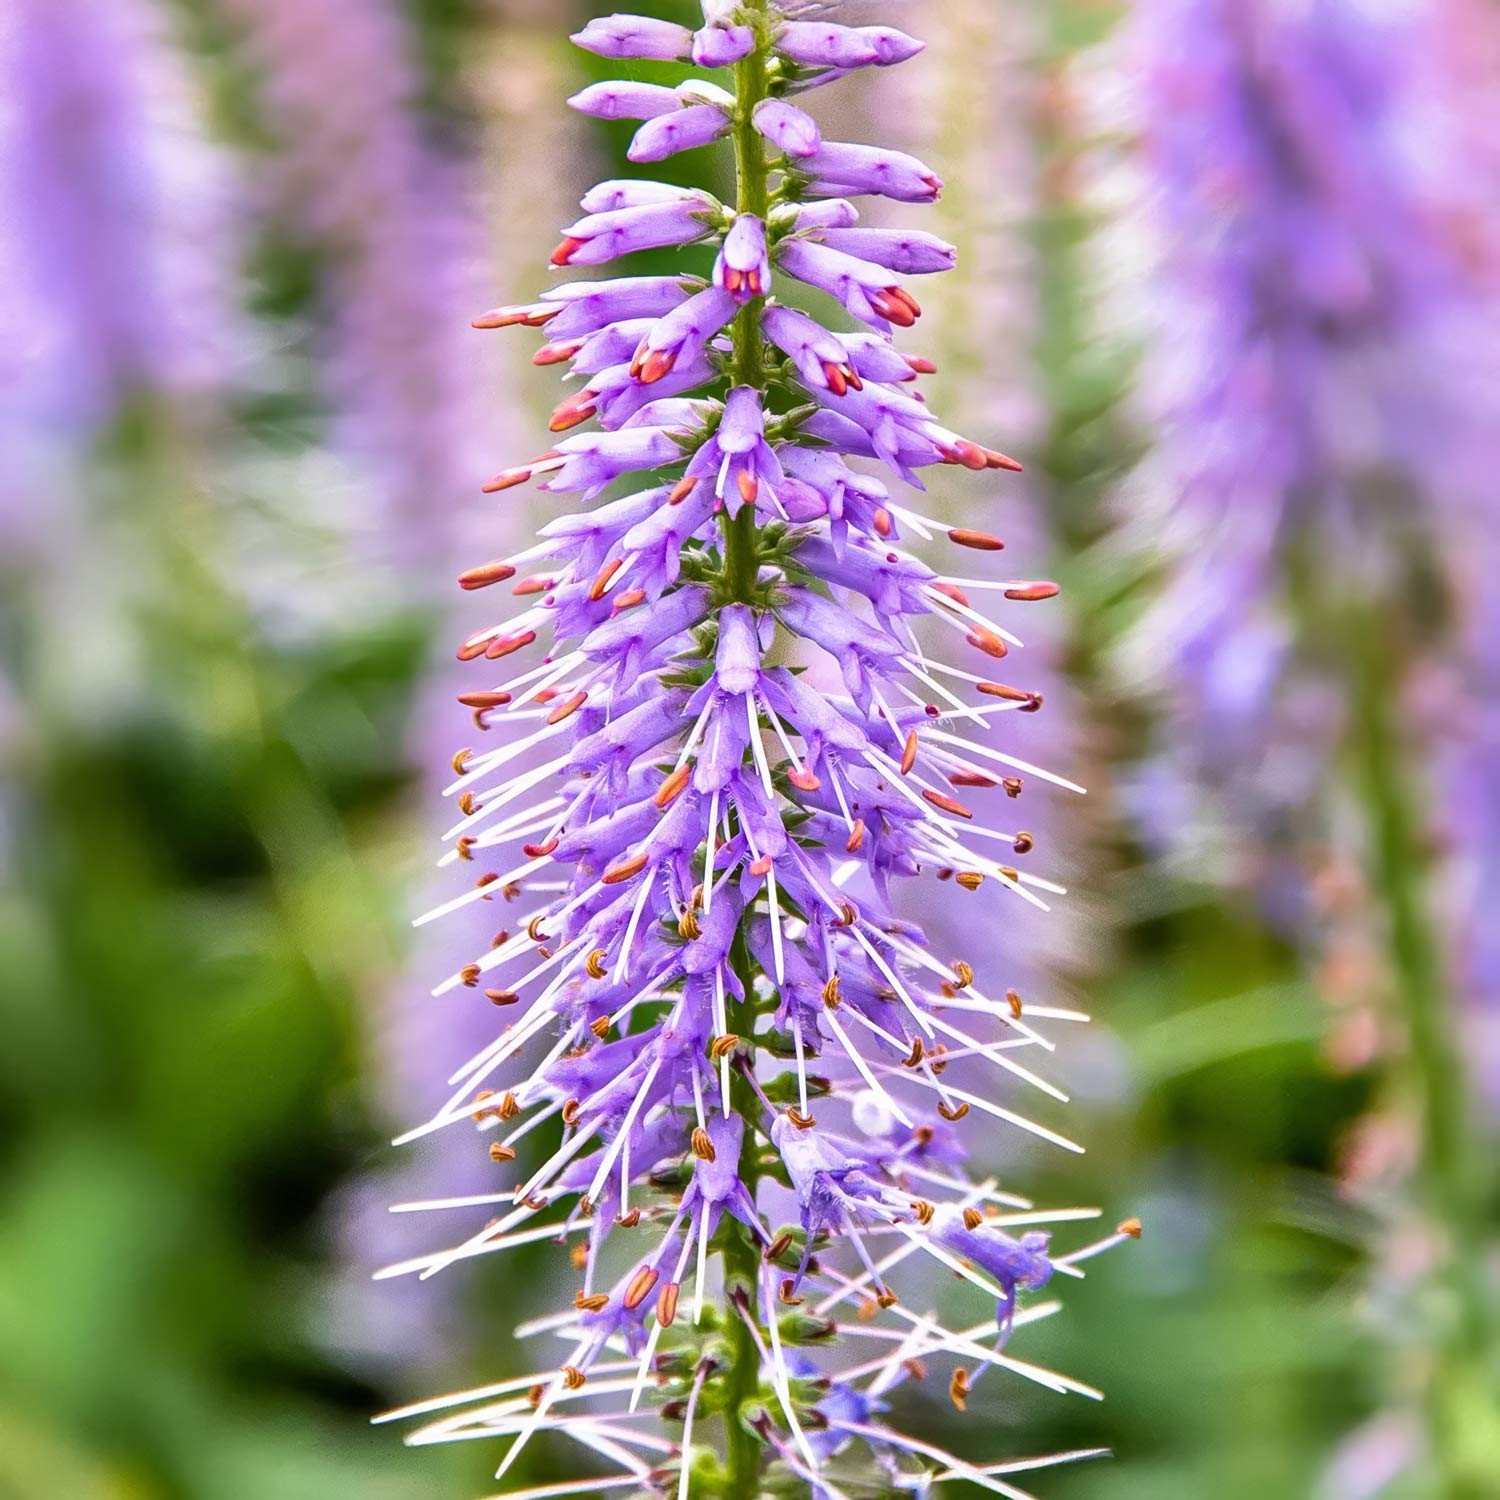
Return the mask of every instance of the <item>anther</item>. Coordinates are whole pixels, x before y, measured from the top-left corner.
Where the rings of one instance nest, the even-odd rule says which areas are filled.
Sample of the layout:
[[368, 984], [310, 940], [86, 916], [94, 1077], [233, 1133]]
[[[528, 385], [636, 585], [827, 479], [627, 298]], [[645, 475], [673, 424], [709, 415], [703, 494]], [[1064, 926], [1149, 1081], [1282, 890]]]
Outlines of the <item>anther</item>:
[[617, 558], [607, 561], [598, 571], [588, 592], [589, 601], [597, 602], [603, 598], [609, 583], [623, 565], [624, 558]]
[[711, 1163], [716, 1160], [716, 1150], [710, 1136], [705, 1128], [700, 1126], [693, 1129], [690, 1138], [691, 1149], [695, 1157], [699, 1160]]
[[512, 636], [493, 639], [485, 651], [485, 655], [488, 660], [497, 660], [509, 655], [533, 643], [537, 639], [535, 631], [528, 630]]
[[956, 874], [954, 878], [957, 885], [970, 892], [977, 891], [983, 883], [984, 877], [980, 872], [964, 871]]
[[588, 693], [584, 690], [577, 690], [564, 699], [550, 711], [546, 721], [549, 726], [554, 726], [564, 721], [579, 709], [587, 701]]
[[529, 859], [543, 858], [551, 855], [556, 850], [560, 843], [560, 836], [554, 835], [544, 843], [540, 844], [531, 843], [523, 844], [522, 851]]
[[477, 987], [481, 972], [479, 965], [472, 963], [463, 967], [459, 972], [460, 981], [467, 987], [472, 988]]
[[586, 1382], [586, 1377], [576, 1366], [568, 1365], [563, 1368], [562, 1374], [565, 1386], [569, 1391], [576, 1391], [582, 1388]]
[[970, 1389], [968, 1371], [958, 1367], [954, 1372], [950, 1381], [949, 1390], [949, 1396], [955, 1408], [961, 1413], [966, 1412], [966, 1403]]
[[1017, 584], [1004, 590], [1004, 597], [1008, 600], [1020, 602], [1033, 602], [1049, 599], [1058, 595], [1061, 589], [1055, 582], [1045, 581], [1035, 581]]
[[983, 772], [957, 771], [949, 774], [948, 780], [952, 786], [982, 789], [994, 788], [998, 783], [994, 778]]
[[961, 989], [966, 988], [973, 982], [974, 972], [971, 965], [962, 960], [957, 960], [951, 965], [957, 987]]
[[714, 1038], [710, 1044], [709, 1055], [712, 1060], [719, 1061], [732, 1054], [739, 1045], [741, 1038], [735, 1033], [726, 1033]]
[[575, 1098], [570, 1098], [565, 1102], [561, 1112], [562, 1123], [566, 1126], [571, 1127], [577, 1124], [582, 1112], [581, 1102]]
[[900, 762], [900, 769], [903, 776], [908, 775], [914, 766], [917, 758], [919, 743], [916, 731], [912, 730], [907, 735]]
[[795, 1280], [789, 1276], [781, 1280], [778, 1291], [779, 1301], [784, 1305], [795, 1307], [804, 1305], [806, 1298], [794, 1294]]
[[492, 1004], [498, 1007], [510, 1006], [518, 1003], [520, 997], [517, 993], [499, 989], [486, 989], [485, 994], [486, 999]]
[[1001, 785], [1009, 798], [1016, 799], [1021, 795], [1024, 783], [1022, 778], [1016, 777], [1007, 777], [1002, 779]]
[[466, 773], [467, 763], [473, 754], [472, 748], [462, 748], [454, 753], [451, 759], [451, 763], [454, 773], [461, 776]]
[[[632, 1311], [641, 1305], [656, 1286], [660, 1278], [658, 1271], [648, 1266], [640, 1266], [628, 1284], [624, 1295], [623, 1302], [625, 1308]], [[633, 1210], [637, 1217], [638, 1222], [639, 1210]]]
[[528, 923], [526, 930], [528, 938], [534, 943], [540, 943], [548, 941], [548, 937], [541, 927], [542, 918], [539, 914], [532, 917]]
[[915, 1068], [919, 1066], [925, 1055], [925, 1048], [921, 1036], [913, 1037], [910, 1053], [903, 1060], [903, 1066], [910, 1068]]
[[856, 819], [846, 842], [846, 852], [852, 854], [857, 853], [864, 843], [866, 832], [866, 826], [863, 819]]
[[998, 538], [988, 533], [965, 528], [955, 528], [948, 531], [948, 538], [954, 544], [981, 551], [999, 551], [1004, 549], [1004, 543]]
[[647, 597], [646, 592], [643, 588], [635, 587], [614, 597], [611, 605], [613, 613], [619, 614], [642, 603]]
[[1005, 998], [1012, 1018], [1019, 1019], [1023, 1012], [1022, 998], [1014, 988], [1006, 990]]
[[607, 957], [607, 949], [597, 948], [589, 953], [585, 966], [585, 970], [589, 977], [596, 980], [603, 980], [606, 976], [605, 960]]
[[773, 1262], [781, 1258], [789, 1250], [793, 1243], [793, 1233], [783, 1230], [765, 1247], [763, 1258], [768, 1262]]
[[505, 1120], [513, 1119], [520, 1114], [521, 1110], [513, 1092], [507, 1091], [503, 1096], [497, 1110], [500, 1119]]
[[983, 1223], [983, 1216], [978, 1208], [970, 1206], [963, 1209], [963, 1222], [967, 1230], [974, 1231]]
[[1014, 852], [1019, 855], [1024, 855], [1032, 851], [1034, 847], [1034, 836], [1028, 831], [1019, 831], [1016, 836], [1013, 845]]
[[476, 711], [483, 711], [505, 706], [512, 701], [512, 695], [506, 692], [492, 691], [459, 694], [457, 700], [460, 704]]
[[516, 1158], [516, 1151], [498, 1140], [489, 1145], [489, 1156], [492, 1162], [501, 1163], [512, 1161]]
[[641, 1209], [633, 1208], [626, 1214], [616, 1214], [614, 1223], [619, 1227], [626, 1228], [633, 1228], [638, 1226], [641, 1220]]
[[821, 784], [819, 778], [806, 768], [794, 768], [787, 773], [789, 783], [799, 790], [808, 793], [819, 791]]
[[609, 1034], [611, 1027], [611, 1022], [607, 1016], [601, 1016], [590, 1023], [590, 1030], [594, 1036], [600, 1040], [604, 1040]]
[[945, 794], [928, 789], [923, 789], [922, 796], [928, 803], [949, 814], [966, 819], [972, 819], [972, 812], [955, 799]]
[[821, 997], [825, 1006], [831, 1009], [837, 1009], [841, 1002], [841, 980], [839, 975], [835, 973], [828, 978], [822, 987]]
[[1136, 1217], [1129, 1217], [1117, 1226], [1117, 1232], [1138, 1241], [1142, 1236], [1143, 1228], [1141, 1220]]
[[670, 773], [657, 789], [653, 799], [655, 806], [659, 809], [665, 809], [678, 797], [688, 784], [692, 771], [691, 765], [683, 764]]
[[474, 591], [511, 578], [515, 575], [515, 568], [501, 560], [496, 560], [468, 570], [459, 576], [458, 581], [461, 588], [467, 591]]
[[935, 1213], [935, 1206], [926, 1199], [914, 1199], [911, 1206], [919, 1223], [924, 1227], [931, 1223]]
[[1030, 701], [1031, 695], [1029, 691], [998, 682], [983, 682], [977, 685], [978, 693], [1011, 702], [1024, 703]]
[[966, 635], [967, 642], [994, 659], [1002, 659], [1008, 655], [1008, 647], [1001, 637], [988, 629], [975, 629]]
[[807, 1130], [813, 1128], [816, 1123], [815, 1117], [810, 1114], [804, 1114], [796, 1106], [787, 1108], [787, 1116], [795, 1127], [800, 1130]]
[[662, 1329], [670, 1328], [675, 1320], [678, 1304], [680, 1289], [679, 1283], [669, 1281], [663, 1287], [657, 1302], [656, 1313], [657, 1322]]
[[675, 506], [685, 500], [693, 491], [699, 482], [699, 476], [691, 475], [686, 475], [675, 484], [668, 495], [668, 503]]
[[649, 857], [644, 853], [637, 853], [609, 869], [601, 876], [601, 883], [607, 885], [620, 884], [633, 878], [646, 868]]
[[575, 1308], [580, 1311], [591, 1313], [602, 1311], [608, 1304], [609, 1300], [608, 1294], [604, 1293], [587, 1294], [579, 1290], [575, 1295]]
[[943, 1118], [951, 1122], [956, 1122], [963, 1119], [970, 1111], [968, 1103], [960, 1101], [957, 1105], [951, 1107], [943, 1102], [939, 1102], [938, 1111]]
[[455, 842], [455, 852], [459, 859], [472, 862], [473, 856], [472, 850], [478, 840], [471, 836], [462, 836]]

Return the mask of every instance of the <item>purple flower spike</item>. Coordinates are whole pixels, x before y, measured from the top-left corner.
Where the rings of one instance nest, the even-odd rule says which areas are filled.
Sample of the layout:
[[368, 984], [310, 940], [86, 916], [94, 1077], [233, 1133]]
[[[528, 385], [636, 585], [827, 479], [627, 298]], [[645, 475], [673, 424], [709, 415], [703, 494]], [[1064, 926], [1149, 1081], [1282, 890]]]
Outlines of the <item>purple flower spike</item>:
[[770, 292], [771, 274], [764, 221], [751, 214], [742, 214], [737, 217], [726, 238], [715, 268], [715, 283], [727, 290], [742, 304]]
[[646, 163], [663, 160], [682, 151], [709, 144], [727, 134], [732, 123], [722, 110], [712, 105], [690, 105], [648, 120], [635, 135], [627, 153], [631, 162]]
[[579, 47], [607, 58], [619, 60], [628, 59], [671, 61], [685, 60], [692, 55], [693, 33], [685, 27], [657, 19], [616, 13], [609, 17], [592, 20], [570, 39]]
[[821, 144], [821, 136], [815, 121], [801, 110], [781, 100], [767, 99], [756, 107], [752, 118], [755, 128], [788, 156], [794, 158], [806, 158], [812, 156]]
[[[553, 414], [554, 432], [597, 423], [486, 485], [584, 496], [582, 510], [548, 520], [533, 546], [462, 575], [466, 590], [509, 581], [506, 605], [457, 648], [475, 670], [473, 748], [456, 754], [448, 839], [456, 893], [422, 922], [492, 899], [498, 935], [477, 950], [459, 945], [436, 1002], [500, 1006], [494, 1038], [454, 1075], [453, 1090], [411, 1138], [455, 1126], [480, 1131], [500, 1179], [456, 1244], [392, 1269], [417, 1273], [527, 1243], [574, 1241], [558, 1269], [572, 1303], [536, 1325], [564, 1341], [556, 1356], [468, 1413], [443, 1411], [429, 1435], [508, 1437], [502, 1477], [539, 1430], [570, 1438], [620, 1470], [582, 1483], [686, 1500], [701, 1474], [722, 1494], [924, 1494], [944, 1476], [1001, 1482], [896, 1423], [885, 1395], [903, 1358], [939, 1366], [957, 1405], [976, 1400], [975, 1369], [1067, 1390], [1070, 1383], [1002, 1352], [1028, 1321], [1028, 1297], [1141, 1231], [1137, 1222], [1063, 1253], [1041, 1228], [1009, 1235], [1001, 1211], [1025, 1207], [1028, 1227], [1047, 1218], [966, 1165], [1014, 1129], [1063, 1152], [1081, 1149], [1028, 1112], [1020, 1092], [1062, 1097], [1031, 1065], [1078, 1016], [1018, 992], [992, 937], [1055, 896], [1015, 802], [1074, 784], [1026, 758], [1026, 727], [1041, 695], [992, 679], [1013, 644], [1014, 613], [1057, 592], [1051, 583], [960, 579], [904, 550], [903, 535], [994, 553], [1001, 540], [924, 514], [901, 481], [936, 463], [988, 474], [1019, 465], [942, 425], [911, 384], [932, 366], [893, 343], [921, 310], [895, 278], [947, 270], [954, 249], [914, 230], [857, 230], [852, 191], [930, 202], [939, 182], [910, 156], [823, 141], [787, 95], [917, 50], [900, 32], [789, 20], [779, 0], [705, 0], [693, 56], [704, 66], [735, 58], [736, 98], [695, 79], [639, 132], [635, 156], [666, 154], [698, 111], [738, 124], [734, 207], [662, 183], [607, 182], [591, 190], [554, 263], [597, 263], [640, 247], [715, 241], [714, 279], [646, 277], [575, 284], [479, 321], [546, 329], [539, 364], [568, 363], [583, 380]], [[947, 956], [902, 914], [901, 891], [936, 871], [952, 877], [949, 899], [972, 903], [973, 953]], [[777, 268], [836, 297], [868, 330], [841, 335], [769, 296]], [[682, 36], [618, 16], [583, 35], [638, 54], [681, 56]], [[930, 1276], [957, 1271], [973, 1286], [975, 1332], [904, 1310], [934, 1305]], [[875, 1361], [836, 1336], [854, 1308], [884, 1319]], [[655, 108], [661, 95], [613, 85], [584, 95], [598, 111]], [[890, 478], [859, 471], [865, 457], [885, 462]], [[643, 1400], [674, 1421], [660, 1432]]]

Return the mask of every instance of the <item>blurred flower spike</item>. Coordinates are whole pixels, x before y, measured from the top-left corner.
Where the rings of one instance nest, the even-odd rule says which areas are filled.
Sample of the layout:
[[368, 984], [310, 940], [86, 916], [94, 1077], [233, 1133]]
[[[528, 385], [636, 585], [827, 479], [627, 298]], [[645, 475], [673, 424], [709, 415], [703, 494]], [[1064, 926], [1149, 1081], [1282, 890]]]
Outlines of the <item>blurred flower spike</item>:
[[[391, 1413], [432, 1418], [412, 1442], [507, 1437], [503, 1477], [536, 1433], [563, 1433], [616, 1471], [517, 1494], [624, 1489], [659, 1495], [893, 1494], [956, 1479], [1016, 1497], [1007, 1476], [1092, 1454], [969, 1462], [887, 1420], [902, 1384], [931, 1381], [963, 1412], [1012, 1377], [1064, 1394], [1098, 1392], [1007, 1353], [1012, 1333], [1058, 1309], [1030, 1298], [1141, 1229], [1132, 1219], [1098, 1242], [1057, 1253], [1048, 1225], [1098, 1218], [1095, 1209], [1040, 1210], [965, 1169], [978, 1127], [994, 1121], [1063, 1152], [1082, 1148], [1027, 1115], [1020, 1093], [1066, 1098], [1022, 1058], [1049, 1054], [1080, 1013], [1025, 1001], [997, 974], [989, 939], [967, 955], [936, 955], [894, 901], [901, 879], [941, 879], [992, 933], [1061, 892], [1028, 866], [1035, 841], [1015, 816], [1045, 786], [1082, 790], [1019, 755], [1012, 741], [1041, 696], [992, 677], [1020, 640], [972, 596], [991, 589], [1006, 616], [1057, 592], [1036, 579], [979, 583], [932, 569], [903, 540], [997, 552], [999, 538], [943, 524], [903, 494], [933, 464], [1003, 475], [1016, 461], [940, 424], [915, 388], [928, 363], [892, 343], [922, 315], [906, 279], [950, 268], [955, 250], [921, 231], [860, 228], [854, 197], [932, 203], [944, 186], [930, 166], [898, 151], [828, 140], [794, 100], [855, 70], [904, 62], [922, 46], [898, 30], [789, 19], [769, 0], [705, 4], [701, 30], [625, 14], [590, 22], [573, 40], [598, 55], [732, 68], [732, 85], [598, 83], [571, 101], [589, 114], [642, 121], [630, 158], [648, 162], [728, 137], [736, 155], [737, 202], [654, 181], [609, 181], [589, 191], [551, 258], [554, 268], [603, 265], [634, 251], [700, 244], [717, 251], [712, 274], [573, 281], [476, 322], [543, 330], [542, 363], [571, 363], [580, 385], [555, 411], [554, 433], [594, 422], [488, 484], [583, 496], [588, 508], [552, 521], [521, 555], [480, 563], [459, 581], [472, 591], [509, 583], [517, 611], [468, 637], [458, 655], [475, 665], [518, 657], [461, 699], [497, 745], [455, 754], [449, 862], [467, 888], [422, 920], [493, 901], [498, 933], [433, 992], [491, 1001], [509, 1024], [450, 1080], [451, 1098], [406, 1139], [477, 1124], [495, 1163], [518, 1178], [489, 1195], [411, 1207], [496, 1209], [468, 1240], [384, 1273], [429, 1275], [464, 1259], [543, 1239], [572, 1244], [572, 1305], [518, 1330], [559, 1346], [540, 1373]], [[921, 1308], [923, 1260], [973, 1284], [976, 1318], [955, 1329]], [[772, 298], [792, 281], [828, 293], [863, 327], [843, 334]], [[592, 504], [622, 477], [634, 492]], [[888, 479], [849, 465], [878, 460]]]

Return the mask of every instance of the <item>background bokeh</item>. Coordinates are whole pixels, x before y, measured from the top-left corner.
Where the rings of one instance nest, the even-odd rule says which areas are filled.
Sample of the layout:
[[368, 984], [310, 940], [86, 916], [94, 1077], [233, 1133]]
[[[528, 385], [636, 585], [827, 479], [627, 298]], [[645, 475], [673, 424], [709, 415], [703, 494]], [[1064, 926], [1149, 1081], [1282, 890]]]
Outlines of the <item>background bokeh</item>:
[[[1500, 682], [1500, 405], [1500, 14], [1484, 0], [895, 0], [840, 7], [842, 20], [890, 20], [931, 41], [918, 62], [817, 98], [825, 130], [917, 150], [950, 184], [930, 228], [961, 245], [961, 271], [930, 291], [915, 346], [938, 362], [933, 401], [1028, 465], [1003, 492], [935, 482], [929, 508], [1004, 533], [1016, 571], [1064, 583], [1036, 625], [1046, 756], [1092, 792], [1049, 813], [1042, 841], [1076, 893], [1052, 922], [993, 934], [993, 955], [1097, 1018], [1062, 1063], [1085, 1160], [1001, 1159], [1008, 1186], [1147, 1222], [1141, 1244], [1105, 1260], [1024, 1350], [1107, 1389], [1102, 1408], [1018, 1391], [987, 1411], [1010, 1452], [1109, 1443], [1118, 1459], [1042, 1479], [1057, 1500], [1500, 1497], [1496, 1124], [1500, 1082]], [[468, 330], [483, 306], [527, 298], [583, 187], [625, 166], [626, 129], [572, 116], [561, 101], [607, 66], [567, 44], [584, 0], [0, 0], [0, 1324], [0, 1500], [398, 1500], [483, 1493], [497, 1453], [405, 1449], [368, 1415], [398, 1400], [518, 1372], [508, 1327], [554, 1291], [544, 1249], [421, 1284], [368, 1278], [445, 1231], [384, 1212], [387, 1201], [482, 1183], [487, 1165], [455, 1144], [396, 1154], [386, 1140], [432, 1107], [451, 1068], [492, 1023], [427, 998], [446, 940], [406, 926], [433, 890], [434, 788], [467, 727], [447, 665], [470, 622], [453, 571], [515, 547], [551, 514], [543, 496], [479, 497], [486, 474], [530, 453], [557, 395], [523, 338]], [[923, 916], [946, 940], [965, 920], [938, 895]], [[711, 171], [699, 152], [664, 164], [674, 178]], [[539, 1444], [523, 1467], [541, 1482], [558, 1455]], [[690, 20], [689, 0], [640, 7]]]

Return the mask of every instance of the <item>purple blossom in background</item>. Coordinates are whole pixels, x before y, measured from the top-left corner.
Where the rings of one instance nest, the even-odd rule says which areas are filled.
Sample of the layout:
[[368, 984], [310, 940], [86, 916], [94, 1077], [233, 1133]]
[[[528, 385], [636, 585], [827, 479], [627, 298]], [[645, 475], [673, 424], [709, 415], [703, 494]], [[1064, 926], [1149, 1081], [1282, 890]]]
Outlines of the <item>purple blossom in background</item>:
[[[909, 879], [939, 880], [990, 932], [1061, 891], [1029, 868], [1034, 841], [1014, 821], [1047, 784], [1080, 790], [1020, 754], [1033, 693], [996, 678], [1017, 639], [988, 609], [1051, 598], [1048, 581], [986, 577], [961, 585], [904, 549], [904, 535], [993, 555], [1000, 539], [927, 515], [903, 488], [939, 464], [994, 477], [1020, 465], [937, 421], [914, 386], [926, 362], [897, 355], [890, 336], [922, 315], [902, 276], [944, 269], [952, 248], [911, 233], [827, 242], [859, 222], [850, 194], [929, 203], [943, 185], [915, 156], [829, 140], [770, 100], [916, 54], [921, 44], [889, 28], [791, 22], [768, 0], [706, 4], [702, 31], [620, 14], [590, 23], [574, 41], [609, 58], [734, 60], [734, 95], [709, 104], [736, 131], [737, 202], [654, 183], [596, 187], [551, 257], [554, 268], [604, 264], [638, 249], [703, 242], [716, 252], [714, 275], [566, 281], [535, 302], [494, 309], [478, 326], [543, 329], [545, 362], [578, 361], [586, 383], [553, 414], [557, 433], [597, 420], [484, 487], [580, 495], [586, 508], [548, 522], [535, 545], [467, 570], [465, 590], [510, 589], [514, 612], [471, 633], [457, 653], [478, 675], [459, 699], [495, 742], [454, 754], [448, 865], [465, 883], [418, 924], [489, 910], [495, 931], [460, 950], [434, 1001], [498, 1008], [496, 1035], [450, 1078], [447, 1102], [404, 1140], [477, 1125], [504, 1186], [431, 1205], [495, 1215], [453, 1246], [390, 1269], [425, 1274], [522, 1243], [573, 1240], [574, 1304], [521, 1329], [559, 1344], [541, 1373], [392, 1414], [432, 1417], [413, 1442], [510, 1436], [502, 1476], [536, 1432], [559, 1431], [617, 1467], [606, 1483], [687, 1496], [694, 1477], [725, 1492], [895, 1493], [956, 1478], [1016, 1496], [1001, 1476], [1074, 1457], [972, 1465], [885, 1419], [899, 1387], [936, 1369], [960, 1411], [992, 1367], [1065, 1393], [1089, 1389], [1007, 1354], [1010, 1334], [1050, 1310], [1025, 1298], [1141, 1230], [1134, 1219], [1095, 1245], [1055, 1254], [1046, 1225], [1096, 1217], [1096, 1210], [1039, 1211], [967, 1172], [965, 1136], [988, 1117], [1065, 1151], [1079, 1147], [1025, 1113], [1020, 1091], [1065, 1097], [1022, 1058], [1054, 1050], [1051, 1027], [1084, 1018], [1010, 993], [989, 939], [971, 958], [934, 952], [895, 899]], [[971, 1328], [905, 1307], [920, 1256], [970, 1280], [988, 1303]], [[860, 308], [867, 333], [843, 335], [770, 300], [784, 282], [802, 280]], [[652, 110], [667, 102], [623, 82], [586, 91], [581, 108]], [[648, 1396], [670, 1431], [628, 1419]], [[722, 1425], [713, 1448], [694, 1423]]]
[[441, 559], [446, 551], [446, 528], [434, 522], [472, 480], [477, 419], [464, 352], [453, 333], [467, 298], [476, 241], [461, 164], [439, 154], [420, 136], [410, 38], [398, 8], [389, 0], [226, 0], [263, 78], [267, 121], [281, 148], [269, 162], [274, 192], [302, 239], [326, 251], [332, 263], [326, 298], [332, 331], [330, 390], [347, 447], [367, 462], [373, 495], [387, 507], [379, 535], [399, 534], [401, 554]]
[[6, 353], [0, 366], [8, 450], [14, 463], [17, 443], [46, 431], [87, 432], [109, 422], [129, 399], [149, 393], [188, 393], [224, 382], [228, 373], [224, 351], [236, 323], [227, 306], [236, 215], [230, 214], [222, 162], [213, 147], [195, 138], [198, 121], [187, 114], [197, 102], [171, 53], [153, 6], [134, 0], [100, 6], [85, 0], [15, 0], [0, 23], [0, 267], [5, 273]]
[[[1421, 1266], [1401, 1265], [1400, 1232], [1386, 1236], [1374, 1319], [1387, 1338], [1410, 1308], [1452, 1302], [1449, 1315], [1412, 1319], [1427, 1370], [1422, 1444], [1389, 1442], [1419, 1424], [1387, 1421], [1348, 1449], [1332, 1474], [1339, 1493], [1379, 1493], [1399, 1469], [1429, 1468], [1443, 1493], [1483, 1492], [1494, 1467], [1456, 1439], [1443, 1411], [1456, 1389], [1489, 1390], [1490, 1293], [1478, 1268], [1495, 1253], [1467, 1081], [1471, 1056], [1494, 1094], [1493, 1038], [1500, 988], [1489, 882], [1496, 860], [1500, 622], [1495, 618], [1497, 402], [1500, 350], [1500, 174], [1495, 170], [1494, 99], [1462, 87], [1448, 55], [1458, 20], [1487, 31], [1491, 58], [1499, 21], [1457, 4], [1375, 6], [1352, 0], [1151, 0], [1136, 8], [1123, 39], [1122, 76], [1134, 79], [1133, 223], [1145, 222], [1155, 283], [1139, 397], [1156, 446], [1136, 478], [1126, 537], [1162, 568], [1166, 581], [1130, 643], [1139, 677], [1161, 690], [1163, 751], [1138, 799], [1148, 830], [1202, 863], [1198, 812], [1206, 810], [1233, 862], [1223, 873], [1255, 887], [1320, 960], [1324, 992], [1373, 1024], [1377, 1005], [1395, 1022], [1379, 1059], [1417, 1149], [1395, 1200], [1434, 1244]], [[1476, 1408], [1469, 1425], [1493, 1431], [1495, 1412]]]
[[1138, 675], [1171, 685], [1175, 774], [1206, 779], [1233, 823], [1277, 842], [1302, 815], [1343, 724], [1339, 687], [1307, 653], [1291, 577], [1297, 559], [1318, 558], [1320, 591], [1370, 594], [1400, 586], [1413, 520], [1441, 548], [1485, 521], [1494, 453], [1497, 339], [1474, 336], [1477, 325], [1497, 330], [1495, 223], [1476, 219], [1474, 138], [1440, 90], [1441, 7], [1373, 7], [1340, 0], [1290, 7], [1250, 0], [1151, 0], [1137, 9], [1122, 41], [1121, 75], [1134, 80], [1130, 111], [1139, 138], [1132, 179], [1157, 270], [1140, 400], [1156, 446], [1136, 485], [1126, 535], [1169, 559], [1168, 585], [1139, 628], [1131, 648]]

